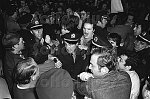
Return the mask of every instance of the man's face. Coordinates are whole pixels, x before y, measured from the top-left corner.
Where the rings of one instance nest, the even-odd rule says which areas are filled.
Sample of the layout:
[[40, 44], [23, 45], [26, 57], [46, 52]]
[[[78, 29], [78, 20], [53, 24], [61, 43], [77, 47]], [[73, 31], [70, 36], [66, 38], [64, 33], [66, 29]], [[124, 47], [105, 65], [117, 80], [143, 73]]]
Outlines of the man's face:
[[110, 42], [113, 47], [116, 47], [117, 45], [115, 41], [111, 39], [107, 40]]
[[132, 25], [134, 17], [131, 15], [129, 15], [127, 21], [128, 24]]
[[93, 25], [89, 23], [85, 23], [83, 29], [83, 34], [84, 38], [88, 38], [86, 39], [91, 38], [92, 38], [94, 30], [93, 27]]
[[140, 34], [141, 34], [141, 25], [135, 25], [134, 30], [133, 28], [134, 32], [134, 35], [137, 36]]
[[87, 17], [87, 13], [83, 10], [82, 12], [81, 10], [81, 19], [85, 19]]
[[126, 68], [125, 69], [126, 60], [129, 58], [125, 55], [121, 55], [120, 58], [119, 56], [117, 60], [118, 62], [117, 68], [120, 70], [125, 70]]
[[43, 34], [43, 28], [39, 29], [33, 30], [32, 31], [36, 38], [38, 38], [40, 40], [42, 38]]
[[104, 74], [101, 73], [99, 68], [101, 67], [99, 65], [98, 67], [97, 60], [99, 56], [100, 55], [93, 54], [91, 57], [90, 64], [89, 68], [95, 77], [102, 76]]
[[22, 7], [24, 7], [26, 4], [26, 2], [24, 1], [22, 1], [20, 2]]
[[65, 41], [65, 46], [69, 53], [73, 53], [75, 51], [77, 44], [70, 44], [66, 42]]
[[105, 28], [105, 27], [108, 22], [106, 18], [104, 17], [102, 17], [101, 21], [99, 21], [97, 22], [97, 26], [100, 26], [101, 28]]
[[70, 8], [66, 9], [67, 16], [68, 15], [73, 15], [73, 12], [71, 8]]
[[106, 10], [107, 8], [107, 4], [103, 4], [102, 7], [103, 10]]
[[70, 32], [71, 31], [67, 30], [65, 26], [62, 26], [61, 31], [62, 34], [65, 34]]
[[142, 50], [147, 47], [147, 43], [142, 41], [136, 40], [134, 43], [134, 48], [137, 52], [138, 51]]
[[23, 38], [20, 38], [19, 43], [15, 45], [14, 45], [17, 50], [20, 51], [24, 49], [24, 43]]

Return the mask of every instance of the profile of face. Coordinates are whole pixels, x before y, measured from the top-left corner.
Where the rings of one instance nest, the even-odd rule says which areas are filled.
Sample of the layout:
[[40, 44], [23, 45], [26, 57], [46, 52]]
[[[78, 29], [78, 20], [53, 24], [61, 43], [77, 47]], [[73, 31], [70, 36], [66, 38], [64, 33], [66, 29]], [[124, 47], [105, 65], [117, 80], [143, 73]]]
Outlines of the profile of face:
[[62, 26], [61, 31], [62, 34], [65, 34], [70, 32], [71, 31], [67, 30], [65, 26]]
[[134, 16], [130, 15], [128, 15], [127, 22], [127, 24], [132, 25], [133, 23]]
[[117, 62], [118, 62], [117, 67], [117, 69], [122, 70], [126, 70], [126, 65], [125, 67], [126, 61], [128, 58], [128, 56], [124, 55], [120, 55], [122, 56], [118, 57]]
[[114, 15], [111, 21], [110, 22], [111, 25], [114, 25], [116, 23], [117, 15]]
[[143, 87], [142, 92], [143, 99], [150, 99], [150, 90], [149, 89], [150, 85], [148, 81], [146, 79], [145, 84]]
[[141, 25], [135, 25], [134, 30], [133, 28], [134, 32], [134, 35], [137, 36], [141, 34], [141, 29], [142, 31]]
[[134, 43], [134, 49], [137, 51], [139, 51], [147, 47], [147, 43], [142, 41], [136, 40]]
[[87, 18], [87, 14], [84, 10], [82, 11], [81, 12], [81, 19], [83, 20]]
[[108, 23], [107, 19], [102, 16], [102, 17], [101, 21], [99, 21], [97, 22], [97, 26], [100, 26], [101, 28], [105, 28], [106, 24]]
[[49, 11], [49, 6], [50, 5], [46, 4], [41, 7], [43, 7], [43, 11]]
[[73, 53], [75, 50], [77, 46], [77, 44], [70, 44], [65, 41], [65, 47], [69, 53]]
[[39, 29], [32, 30], [32, 32], [37, 39], [41, 40], [43, 36], [43, 28]]
[[107, 40], [110, 42], [113, 47], [117, 47], [117, 45], [115, 41], [111, 39]]
[[18, 17], [18, 13], [16, 12], [14, 12], [14, 15], [13, 15], [15, 19]]
[[24, 49], [24, 43], [23, 38], [20, 38], [19, 42], [17, 43], [19, 44], [14, 45], [14, 49], [18, 51], [20, 51]]
[[107, 8], [107, 4], [103, 4], [102, 7], [103, 10], [106, 10]]
[[92, 32], [94, 32], [93, 25], [94, 24], [87, 23], [85, 23], [83, 29], [83, 34], [84, 38], [88, 39], [91, 38], [92, 38], [94, 33]]
[[20, 3], [22, 7], [26, 6], [26, 2], [22, 0], [21, 2], [20, 0]]
[[68, 15], [73, 15], [73, 12], [71, 8], [70, 8], [66, 9], [67, 16]]
[[[91, 56], [90, 64], [89, 68], [93, 74], [93, 76], [98, 77], [103, 75], [107, 73], [109, 72], [107, 71], [109, 71], [107, 67], [97, 65], [99, 64], [97, 64], [98, 58], [100, 62], [102, 59], [103, 61], [102, 57], [105, 55], [102, 53], [100, 55], [94, 54]], [[99, 58], [100, 56], [101, 58]]]

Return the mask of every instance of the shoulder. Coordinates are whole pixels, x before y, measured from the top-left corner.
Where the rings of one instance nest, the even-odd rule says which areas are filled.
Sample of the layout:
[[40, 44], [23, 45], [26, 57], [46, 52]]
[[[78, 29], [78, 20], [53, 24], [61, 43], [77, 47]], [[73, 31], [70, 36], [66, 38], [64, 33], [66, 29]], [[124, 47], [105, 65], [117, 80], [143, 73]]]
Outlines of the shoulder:
[[130, 76], [127, 72], [123, 71], [116, 71], [116, 76], [118, 80], [122, 80], [126, 81], [131, 82]]

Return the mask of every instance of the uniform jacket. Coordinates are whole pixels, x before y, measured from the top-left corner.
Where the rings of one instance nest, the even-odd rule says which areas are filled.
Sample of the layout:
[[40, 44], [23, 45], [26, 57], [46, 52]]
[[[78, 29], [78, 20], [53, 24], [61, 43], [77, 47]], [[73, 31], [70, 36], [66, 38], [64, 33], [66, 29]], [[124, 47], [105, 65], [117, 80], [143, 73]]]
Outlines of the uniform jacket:
[[140, 79], [141, 78], [147, 77], [145, 76], [149, 74], [148, 73], [150, 70], [150, 48], [146, 48], [148, 49], [144, 49], [142, 50], [137, 52], [138, 57], [138, 61], [137, 65], [138, 65], [136, 69], [136, 71], [139, 75]]
[[76, 57], [74, 61], [72, 54], [69, 54], [66, 49], [65, 47], [61, 47], [57, 53], [56, 54], [56, 55], [58, 58], [62, 63], [62, 68], [68, 71], [70, 74], [72, 78], [77, 79], [77, 75], [84, 71], [85, 71], [86, 67], [87, 65], [88, 67], [89, 61], [89, 55], [86, 55], [86, 51], [82, 50], [77, 47], [76, 50]]
[[13, 85], [14, 84], [13, 77], [13, 73], [14, 69], [18, 63], [19, 62], [23, 60], [22, 56], [21, 58], [19, 54], [13, 54], [12, 52], [8, 51], [6, 51], [6, 53], [4, 61], [3, 73], [5, 78], [8, 85], [9, 91], [12, 91]]

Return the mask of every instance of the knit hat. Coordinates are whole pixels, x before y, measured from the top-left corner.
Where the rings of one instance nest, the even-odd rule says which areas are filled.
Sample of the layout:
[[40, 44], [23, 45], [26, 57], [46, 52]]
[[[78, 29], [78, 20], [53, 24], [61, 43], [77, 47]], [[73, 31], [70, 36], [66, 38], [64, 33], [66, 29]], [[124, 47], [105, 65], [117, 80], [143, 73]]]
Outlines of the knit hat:
[[52, 69], [51, 69], [48, 71], [42, 74], [39, 79], [36, 86], [36, 91], [39, 98], [40, 99], [71, 99], [71, 98], [73, 91], [73, 83], [72, 79], [70, 75], [67, 71], [63, 69], [54, 68]]

